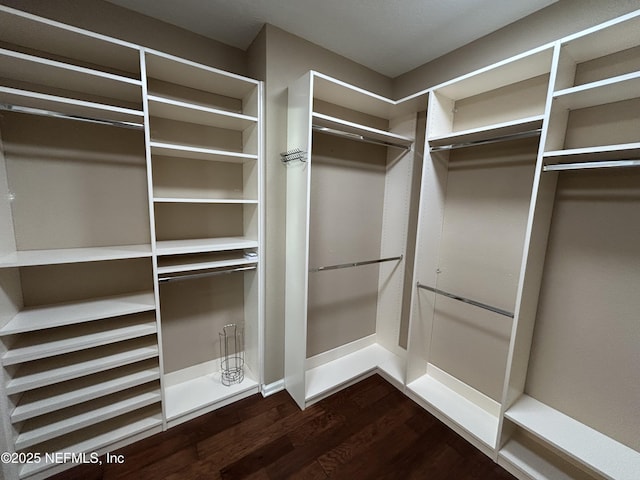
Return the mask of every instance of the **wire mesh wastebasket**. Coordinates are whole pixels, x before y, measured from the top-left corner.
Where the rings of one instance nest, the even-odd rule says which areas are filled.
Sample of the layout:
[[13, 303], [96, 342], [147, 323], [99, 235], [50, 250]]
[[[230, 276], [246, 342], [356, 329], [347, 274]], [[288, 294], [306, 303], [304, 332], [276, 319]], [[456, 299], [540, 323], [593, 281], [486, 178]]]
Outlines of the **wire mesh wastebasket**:
[[242, 382], [244, 378], [244, 334], [242, 326], [235, 324], [230, 324], [223, 327], [223, 331], [219, 333], [220, 339], [220, 343], [221, 381], [223, 385], [228, 386]]

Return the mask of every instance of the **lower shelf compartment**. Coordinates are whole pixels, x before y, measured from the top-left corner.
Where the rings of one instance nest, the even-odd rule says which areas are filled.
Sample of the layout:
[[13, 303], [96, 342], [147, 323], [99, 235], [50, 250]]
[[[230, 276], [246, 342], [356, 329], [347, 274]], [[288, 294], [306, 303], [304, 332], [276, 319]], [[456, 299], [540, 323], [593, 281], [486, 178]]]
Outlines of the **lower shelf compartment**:
[[499, 404], [486, 396], [436, 368], [430, 365], [427, 373], [407, 385], [407, 392], [409, 396], [484, 452], [488, 454], [496, 448], [499, 424]]
[[[244, 397], [259, 393], [259, 385], [251, 371], [245, 366], [244, 378], [242, 382], [228, 386], [223, 385], [220, 378], [220, 372], [209, 368], [207, 372], [203, 372], [196, 366], [189, 369], [168, 374], [165, 383], [165, 409], [168, 425], [170, 427], [188, 420], [194, 417], [227, 405]], [[206, 368], [210, 365], [202, 365]]]
[[404, 360], [379, 344], [374, 343], [307, 370], [306, 379], [305, 402], [309, 405], [369, 375], [379, 373], [396, 386], [401, 387], [404, 382]]
[[633, 449], [611, 438], [527, 395], [522, 395], [505, 414], [506, 418], [535, 436], [586, 467], [609, 479], [622, 480], [636, 480], [640, 471], [640, 452]]

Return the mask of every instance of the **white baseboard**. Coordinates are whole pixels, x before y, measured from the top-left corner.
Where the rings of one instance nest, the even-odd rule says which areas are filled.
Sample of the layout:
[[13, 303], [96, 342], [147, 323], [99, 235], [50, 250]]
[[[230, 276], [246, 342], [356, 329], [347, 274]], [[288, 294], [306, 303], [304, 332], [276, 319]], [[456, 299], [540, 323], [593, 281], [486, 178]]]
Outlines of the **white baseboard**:
[[285, 389], [284, 378], [277, 381], [263, 386], [262, 387], [262, 392], [263, 398], [279, 392]]

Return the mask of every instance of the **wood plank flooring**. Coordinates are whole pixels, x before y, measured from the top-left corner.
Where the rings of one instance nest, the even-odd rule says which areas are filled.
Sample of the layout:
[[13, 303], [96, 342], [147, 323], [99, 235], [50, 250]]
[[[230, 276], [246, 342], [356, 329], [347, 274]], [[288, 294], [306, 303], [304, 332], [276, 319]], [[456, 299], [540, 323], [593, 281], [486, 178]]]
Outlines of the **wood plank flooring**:
[[51, 478], [58, 480], [100, 480], [133, 479], [199, 480], [238, 479], [264, 480], [275, 479], [339, 479], [358, 480], [371, 479], [488, 480], [515, 479], [512, 476], [376, 374], [308, 408], [301, 412], [285, 391], [265, 398], [256, 395], [124, 448], [114, 453], [124, 455], [125, 464], [82, 465]]

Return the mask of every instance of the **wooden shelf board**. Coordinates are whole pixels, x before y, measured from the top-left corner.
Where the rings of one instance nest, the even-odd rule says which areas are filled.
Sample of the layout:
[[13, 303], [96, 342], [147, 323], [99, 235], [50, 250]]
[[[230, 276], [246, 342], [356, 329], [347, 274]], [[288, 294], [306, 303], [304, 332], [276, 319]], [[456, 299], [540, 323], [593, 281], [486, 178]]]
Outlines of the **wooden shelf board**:
[[245, 378], [241, 383], [228, 386], [223, 385], [220, 380], [220, 372], [215, 372], [173, 385], [165, 387], [165, 396], [166, 416], [168, 421], [174, 421], [182, 417], [217, 404], [222, 404], [227, 400], [243, 393], [253, 391], [257, 392], [260, 386], [252, 377], [251, 372], [245, 368]]
[[205, 125], [218, 128], [238, 131], [242, 131], [249, 127], [257, 124], [257, 117], [225, 111], [220, 109], [210, 108], [149, 94], [149, 114], [153, 117], [157, 117], [201, 125]]
[[105, 397], [92, 402], [73, 407], [29, 420], [23, 425], [22, 430], [16, 439], [15, 446], [17, 451], [52, 439], [142, 408], [161, 401], [161, 397], [158, 387], [153, 391], [147, 388], [143, 390], [139, 389], [130, 390], [118, 400]]
[[80, 92], [139, 103], [142, 98], [141, 80], [139, 80], [112, 74], [51, 60], [0, 48], [0, 77], [15, 79], [25, 82], [44, 85], [51, 87]]
[[11, 423], [17, 423], [41, 415], [82, 403], [91, 400], [119, 392], [160, 379], [160, 371], [158, 365], [141, 368], [137, 363], [116, 370], [112, 370], [92, 376], [75, 380], [28, 392], [21, 396], [18, 404], [11, 414]]
[[22, 341], [24, 337], [19, 338], [17, 342], [2, 356], [2, 365], [7, 366], [42, 359], [97, 347], [155, 334], [158, 329], [154, 317], [148, 318], [143, 322], [138, 318], [129, 316], [117, 319], [111, 319], [106, 322], [92, 322], [75, 328], [77, 332], [72, 335], [57, 331], [59, 329], [48, 330], [38, 332], [38, 343], [34, 343], [32, 339], [28, 341]]
[[377, 129], [323, 114], [313, 112], [312, 117], [313, 125], [335, 129], [345, 132], [363, 136], [379, 141], [400, 144], [409, 148], [413, 142], [412, 138]]
[[378, 344], [372, 344], [334, 360], [310, 369], [306, 371], [305, 380], [306, 384], [305, 397], [306, 402], [311, 402], [361, 377], [374, 373], [378, 368], [382, 368], [386, 374], [396, 377], [399, 371], [397, 366], [402, 363], [401, 359], [391, 352]]
[[95, 349], [73, 354], [73, 358], [54, 357], [47, 362], [46, 369], [30, 363], [23, 365], [18, 371], [16, 376], [9, 380], [6, 386], [6, 393], [10, 395], [70, 380], [95, 373], [141, 361], [158, 356], [158, 346], [148, 341], [137, 342], [127, 350], [123, 350], [122, 344], [109, 345], [102, 348], [97, 354]]
[[88, 322], [97, 320], [155, 310], [155, 302], [153, 292], [136, 292], [136, 293], [91, 299], [80, 301], [26, 308], [21, 311], [0, 330], [0, 336], [36, 331], [51, 328]]
[[474, 142], [502, 136], [520, 133], [541, 128], [544, 116], [538, 115], [515, 120], [462, 131], [454, 132], [447, 134], [434, 136], [428, 139], [431, 146], [439, 146], [459, 143]]
[[254, 204], [254, 205], [258, 204], [258, 200], [244, 199], [230, 199], [212, 198], [208, 199], [204, 198], [191, 198], [169, 197], [154, 197], [153, 201], [156, 203], [197, 203], [220, 204], [245, 204], [249, 205]]
[[158, 274], [180, 273], [185, 272], [228, 267], [241, 266], [256, 265], [259, 261], [255, 259], [238, 258], [234, 259], [215, 261], [207, 261], [187, 263], [177, 263], [173, 265], [159, 266], [158, 269]]
[[249, 154], [245, 153], [211, 149], [193, 146], [151, 141], [150, 144], [152, 155], [194, 159], [201, 160], [231, 163], [245, 163], [249, 161], [256, 161], [258, 157], [254, 154]]
[[561, 106], [570, 110], [574, 110], [623, 101], [640, 97], [640, 72], [634, 72], [612, 78], [558, 91], [553, 94], [554, 101], [560, 104]]
[[111, 121], [128, 122], [142, 125], [144, 120], [144, 115], [142, 111], [80, 100], [35, 92], [8, 87], [0, 86], [0, 103], [44, 110], [63, 114], [88, 118], [96, 118], [102, 120]]
[[196, 239], [157, 241], [157, 255], [170, 255], [194, 253], [202, 253], [235, 250], [258, 247], [258, 241], [241, 237], [224, 237], [220, 238], [214, 238]]
[[635, 479], [640, 471], [640, 452], [636, 451], [558, 411], [526, 395], [522, 395], [505, 414], [508, 419], [559, 450], [580, 463], [594, 470], [605, 477], [612, 480]]
[[490, 448], [495, 448], [498, 431], [498, 418], [476, 404], [429, 375], [425, 375], [406, 385], [408, 389], [434, 409], [453, 422], [459, 427]]
[[239, 99], [243, 99], [256, 89], [259, 84], [257, 80], [252, 79], [186, 60], [153, 50], [147, 49], [145, 55], [147, 75], [151, 78], [173, 83], [203, 91]]
[[71, 248], [63, 249], [37, 250], [28, 250], [20, 251], [0, 257], [0, 268], [7, 267], [14, 267], [76, 263], [99, 261], [140, 258], [151, 257], [151, 245], [129, 245], [106, 247]]
[[[97, 430], [81, 438], [73, 439], [65, 444], [59, 449], [49, 449], [45, 451], [55, 454], [57, 452], [96, 452], [100, 454], [106, 453], [102, 450], [112, 445], [145, 432], [153, 430], [160, 431], [163, 421], [160, 413], [148, 414], [137, 412], [133, 413], [111, 421], [108, 428], [102, 428], [92, 427]], [[25, 464], [20, 471], [20, 478], [26, 478], [59, 465], [43, 461], [38, 463]], [[89, 431], [93, 428], [89, 427]]]

